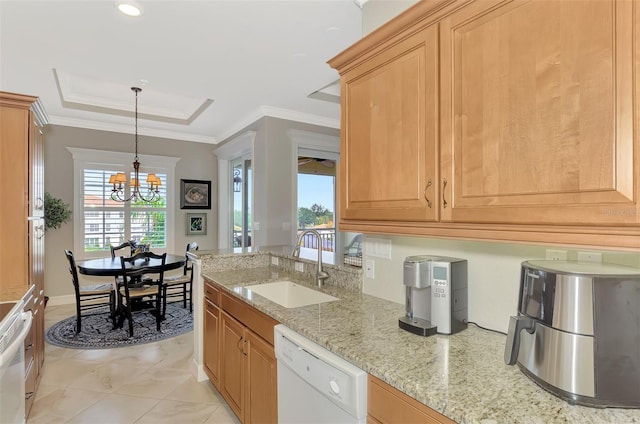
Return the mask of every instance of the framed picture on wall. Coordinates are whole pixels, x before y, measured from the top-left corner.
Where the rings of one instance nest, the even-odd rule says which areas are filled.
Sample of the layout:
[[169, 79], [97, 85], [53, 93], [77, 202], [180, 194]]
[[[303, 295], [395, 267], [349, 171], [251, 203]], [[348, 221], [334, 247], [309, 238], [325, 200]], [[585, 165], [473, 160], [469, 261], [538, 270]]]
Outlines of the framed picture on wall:
[[211, 209], [211, 181], [182, 179], [180, 181], [180, 209]]
[[206, 213], [187, 213], [186, 215], [187, 219], [186, 224], [186, 235], [206, 235]]

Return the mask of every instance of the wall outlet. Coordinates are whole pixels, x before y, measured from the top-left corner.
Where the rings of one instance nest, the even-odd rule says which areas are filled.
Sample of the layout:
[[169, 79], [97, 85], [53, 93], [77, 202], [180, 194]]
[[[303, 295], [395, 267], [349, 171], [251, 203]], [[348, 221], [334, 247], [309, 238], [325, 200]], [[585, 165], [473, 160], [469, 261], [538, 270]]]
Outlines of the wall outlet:
[[602, 263], [602, 253], [596, 252], [578, 252], [578, 261], [581, 262], [587, 262]]
[[375, 261], [371, 259], [366, 259], [365, 264], [365, 277], [371, 279], [375, 278]]
[[304, 272], [304, 264], [300, 262], [295, 262], [295, 270], [299, 272]]
[[552, 260], [563, 261], [567, 260], [567, 251], [563, 250], [547, 249], [546, 252], [546, 259], [548, 260]]
[[271, 264], [275, 266], [278, 266], [279, 264], [279, 258], [274, 256], [272, 256], [271, 259]]

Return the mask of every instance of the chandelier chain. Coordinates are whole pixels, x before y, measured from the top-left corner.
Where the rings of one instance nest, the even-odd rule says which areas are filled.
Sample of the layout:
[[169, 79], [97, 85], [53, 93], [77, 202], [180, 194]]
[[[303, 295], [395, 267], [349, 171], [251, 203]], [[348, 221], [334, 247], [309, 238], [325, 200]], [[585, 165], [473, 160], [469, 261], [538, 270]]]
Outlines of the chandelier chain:
[[149, 203], [156, 201], [160, 198], [159, 188], [162, 180], [153, 173], [147, 174], [148, 191], [148, 195], [144, 196], [140, 191], [139, 169], [140, 165], [138, 154], [138, 93], [142, 91], [139, 87], [131, 87], [131, 90], [135, 92], [135, 133], [134, 137], [135, 145], [135, 155], [133, 164], [134, 170], [134, 176], [131, 180], [130, 189], [130, 194], [127, 198], [124, 193], [127, 178], [125, 173], [120, 173], [110, 176], [109, 182], [113, 184], [111, 199], [115, 201], [122, 202], [134, 201], [138, 200]]

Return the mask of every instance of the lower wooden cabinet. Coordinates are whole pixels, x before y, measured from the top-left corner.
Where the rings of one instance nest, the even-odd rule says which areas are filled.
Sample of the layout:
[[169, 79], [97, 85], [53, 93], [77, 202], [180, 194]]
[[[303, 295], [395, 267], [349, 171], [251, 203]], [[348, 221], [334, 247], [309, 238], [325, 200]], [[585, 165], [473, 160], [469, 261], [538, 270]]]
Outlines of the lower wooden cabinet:
[[277, 374], [276, 359], [273, 345], [269, 344], [250, 330], [246, 330], [247, 348], [247, 371], [246, 379], [247, 383], [246, 392], [246, 404], [251, 406], [246, 409], [245, 418], [245, 422], [252, 423], [277, 423]]
[[367, 422], [371, 424], [421, 423], [427, 424], [455, 424], [455, 422], [396, 389], [379, 379], [373, 376], [369, 375], [368, 380], [368, 413]]
[[241, 323], [222, 310], [221, 319], [221, 369], [220, 392], [236, 415], [244, 422], [244, 395], [245, 373], [246, 366], [245, 363], [245, 342], [244, 338], [245, 328]]
[[277, 423], [277, 375], [276, 360], [273, 345], [273, 328], [277, 322], [251, 306], [222, 292], [211, 281], [205, 281], [204, 353], [205, 372], [242, 423]]
[[219, 351], [218, 346], [220, 342], [219, 333], [220, 309], [210, 300], [205, 297], [204, 304], [204, 339], [203, 343], [205, 372], [206, 372], [214, 386], [219, 389]]
[[32, 325], [24, 343], [25, 367], [25, 416], [28, 416], [34, 401], [36, 392], [40, 379], [44, 362], [44, 300], [36, 286], [31, 292], [26, 301], [24, 310], [32, 312]]

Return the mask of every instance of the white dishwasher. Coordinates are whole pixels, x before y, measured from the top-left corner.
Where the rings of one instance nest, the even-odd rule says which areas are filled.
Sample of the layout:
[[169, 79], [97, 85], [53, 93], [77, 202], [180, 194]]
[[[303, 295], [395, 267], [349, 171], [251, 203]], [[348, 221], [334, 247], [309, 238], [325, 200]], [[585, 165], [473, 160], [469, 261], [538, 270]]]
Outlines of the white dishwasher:
[[277, 360], [278, 422], [285, 424], [315, 423], [314, 424], [366, 423], [367, 407], [367, 373], [315, 343], [309, 340], [283, 325], [276, 325], [275, 330], [275, 352]]

